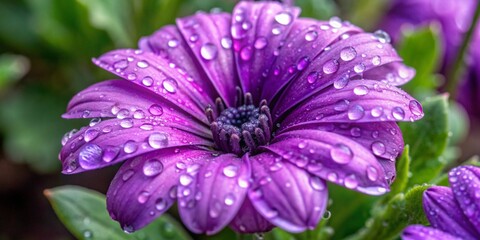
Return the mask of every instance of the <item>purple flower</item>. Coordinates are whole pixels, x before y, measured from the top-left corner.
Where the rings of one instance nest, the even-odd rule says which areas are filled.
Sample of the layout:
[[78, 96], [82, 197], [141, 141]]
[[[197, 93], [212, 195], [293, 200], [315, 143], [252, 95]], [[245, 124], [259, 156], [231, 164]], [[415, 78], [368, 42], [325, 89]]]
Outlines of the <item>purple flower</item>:
[[[473, 0], [392, 0], [389, 10], [381, 22], [381, 28], [388, 32], [392, 37], [395, 42], [401, 40], [402, 34], [405, 29], [423, 27], [436, 23], [439, 27], [443, 50], [443, 57], [440, 72], [444, 74], [449, 66], [453, 63], [456, 57], [466, 33], [471, 24], [475, 8], [479, 1]], [[480, 117], [480, 105], [478, 105], [480, 98], [480, 50], [475, 46], [480, 46], [480, 27], [476, 27], [476, 35], [472, 40], [466, 61], [467, 65], [467, 70], [460, 88], [460, 93], [458, 99], [470, 114], [476, 116]]]
[[473, 166], [461, 166], [454, 169], [449, 172], [449, 181], [452, 188], [444, 187], [431, 187], [424, 192], [423, 199], [423, 208], [432, 227], [427, 227], [420, 225], [411, 225], [404, 230], [402, 238], [406, 240], [455, 239], [480, 239], [480, 168]]
[[382, 32], [371, 34], [335, 17], [326, 22], [298, 17], [300, 9], [273, 2], [239, 2], [231, 15], [227, 13], [200, 13], [177, 20], [176, 26], [166, 26], [150, 36], [140, 39], [139, 50], [115, 50], [95, 59], [94, 63], [124, 79], [105, 81], [94, 85], [76, 95], [69, 104], [65, 118], [93, 118], [90, 125], [66, 136], [60, 156], [65, 173], [76, 173], [99, 168], [125, 161], [113, 180], [107, 194], [107, 207], [112, 217], [128, 232], [142, 228], [163, 213], [177, 200], [181, 217], [187, 228], [196, 233], [214, 234], [228, 225], [236, 231], [249, 233], [267, 231], [275, 225], [293, 233], [316, 227], [326, 208], [328, 197], [326, 180], [364, 193], [376, 195], [386, 192], [395, 175], [395, 159], [403, 148], [402, 134], [395, 121], [415, 121], [423, 116], [422, 106], [417, 101], [395, 86], [409, 81], [415, 72], [404, 65], [388, 41], [388, 36]]

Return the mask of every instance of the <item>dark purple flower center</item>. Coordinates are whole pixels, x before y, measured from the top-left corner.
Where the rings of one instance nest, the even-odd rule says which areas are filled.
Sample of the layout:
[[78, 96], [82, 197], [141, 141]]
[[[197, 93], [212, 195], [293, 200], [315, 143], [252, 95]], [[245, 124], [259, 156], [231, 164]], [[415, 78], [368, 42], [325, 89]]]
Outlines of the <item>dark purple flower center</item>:
[[247, 152], [253, 153], [258, 147], [267, 144], [271, 139], [272, 119], [270, 114], [270, 110], [265, 100], [261, 101], [258, 107], [253, 104], [252, 95], [247, 92], [242, 98], [241, 90], [237, 89], [237, 106], [226, 108], [223, 102], [219, 97], [216, 101], [215, 112], [212, 107], [207, 107], [205, 111], [210, 122], [210, 126], [215, 144], [216, 148], [224, 152], [241, 155]]

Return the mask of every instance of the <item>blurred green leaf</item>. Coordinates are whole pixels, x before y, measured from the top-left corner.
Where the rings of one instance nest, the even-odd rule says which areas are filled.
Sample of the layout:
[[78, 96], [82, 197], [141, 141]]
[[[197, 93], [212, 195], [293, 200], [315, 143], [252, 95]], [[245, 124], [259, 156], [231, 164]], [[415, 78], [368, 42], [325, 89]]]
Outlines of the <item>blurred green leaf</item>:
[[117, 222], [113, 221], [110, 217], [106, 209], [106, 203], [105, 196], [97, 192], [77, 186], [64, 186], [51, 189], [45, 190], [44, 194], [49, 200], [58, 217], [71, 233], [78, 239], [131, 239], [135, 240], [156, 239], [170, 239], [181, 240], [190, 238], [182, 227], [172, 218], [164, 214], [145, 228], [132, 234], [127, 234], [122, 231]]
[[295, 0], [295, 5], [299, 6], [302, 10], [302, 11], [301, 15], [304, 17], [308, 17], [323, 20], [329, 19], [331, 17], [337, 15], [339, 11], [335, 1], [331, 0], [297, 0], [296, 2]]
[[448, 141], [449, 136], [448, 121], [448, 103], [446, 95], [436, 96], [437, 97], [427, 98], [422, 104], [425, 115], [421, 120], [414, 122], [404, 122], [399, 124], [402, 130], [405, 143], [410, 146], [411, 163], [410, 168], [412, 175], [409, 181], [409, 186], [428, 182], [440, 173], [447, 163], [445, 158], [441, 157], [445, 151]]
[[409, 173], [411, 160], [409, 148], [409, 145], [406, 145], [401, 156], [396, 162], [396, 171], [397, 173], [395, 181], [393, 183], [390, 188], [390, 192], [386, 195], [386, 199], [382, 201], [388, 201], [391, 197], [396, 195], [405, 191], [408, 183], [409, 177]]
[[382, 16], [388, 4], [389, 0], [357, 0], [353, 1], [349, 0], [337, 0], [339, 3], [342, 15], [342, 17], [360, 27], [371, 30], [376, 30], [379, 20]]
[[402, 88], [408, 92], [416, 96], [422, 92], [429, 91], [435, 91], [439, 84], [437, 78], [434, 74], [438, 70], [441, 54], [441, 44], [439, 34], [439, 27], [434, 24], [430, 25], [430, 26], [413, 31], [407, 32], [401, 42], [397, 47], [399, 55], [403, 58], [405, 64], [412, 67], [416, 70], [416, 74], [414, 78], [404, 86]]
[[374, 213], [373, 218], [367, 221], [366, 228], [362, 229], [359, 233], [348, 238], [350, 240], [362, 239], [366, 240], [375, 239], [383, 239], [381, 240], [395, 239], [402, 231], [407, 226], [413, 224], [424, 224], [428, 223], [423, 211], [422, 202], [423, 193], [430, 185], [423, 185], [421, 186], [415, 186], [405, 193], [398, 194], [389, 201], [386, 207], [381, 210]]
[[30, 65], [28, 59], [23, 56], [10, 54], [2, 54], [0, 57], [0, 91], [8, 85], [24, 76], [28, 72]]
[[449, 119], [449, 128], [451, 132], [450, 145], [455, 145], [463, 141], [467, 135], [470, 123], [469, 122], [468, 114], [462, 106], [455, 101], [450, 101], [448, 111], [449, 111], [448, 115]]

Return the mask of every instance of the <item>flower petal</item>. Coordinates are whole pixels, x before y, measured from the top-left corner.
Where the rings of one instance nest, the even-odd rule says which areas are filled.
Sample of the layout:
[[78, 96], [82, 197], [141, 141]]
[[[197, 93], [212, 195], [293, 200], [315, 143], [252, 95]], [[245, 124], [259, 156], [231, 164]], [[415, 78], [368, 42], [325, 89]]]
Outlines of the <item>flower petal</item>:
[[236, 6], [232, 14], [231, 33], [239, 74], [244, 92], [250, 92], [258, 102], [264, 82], [263, 78], [265, 77], [272, 65], [282, 46], [282, 41], [284, 41], [292, 26], [300, 12], [299, 8], [294, 7], [274, 2], [262, 2], [258, 3], [241, 1]]
[[124, 160], [149, 152], [162, 148], [170, 148], [183, 146], [196, 145], [212, 146], [213, 144], [208, 138], [204, 138], [176, 128], [159, 125], [154, 125], [151, 120], [143, 119], [144, 120], [126, 118], [124, 119], [111, 119], [103, 121], [93, 126], [85, 127], [76, 132], [71, 134], [62, 149], [59, 157], [63, 165], [63, 173], [71, 174], [104, 167], [115, 164]]
[[261, 215], [257, 211], [252, 204], [251, 200], [246, 197], [243, 203], [237, 214], [230, 224], [230, 228], [237, 232], [242, 233], [248, 233], [250, 234], [263, 232], [267, 232], [274, 228], [274, 225], [273, 225]]
[[371, 150], [364, 147], [350, 138], [331, 132], [310, 129], [308, 130], [295, 130], [282, 133], [276, 136], [273, 141], [269, 146], [263, 147], [277, 154], [301, 168], [305, 169], [309, 172], [326, 180], [346, 187], [361, 192], [373, 195], [379, 195], [388, 191], [389, 187], [383, 168], [374, 156]]
[[206, 99], [198, 99], [189, 93], [192, 91], [201, 91], [196, 84], [194, 80], [190, 79], [187, 75], [183, 75], [170, 65], [168, 61], [158, 56], [151, 52], [144, 52], [140, 50], [124, 49], [109, 52], [92, 61], [98, 66], [134, 83], [144, 87], [172, 102], [199, 119], [205, 119], [204, 109], [206, 105], [202, 101]]
[[128, 118], [143, 119], [150, 119], [153, 124], [162, 124], [181, 129], [186, 131], [205, 136], [209, 136], [210, 132], [206, 123], [200, 121], [175, 104], [158, 95], [155, 93], [133, 83], [121, 80], [110, 80], [97, 83], [91, 86], [75, 95], [69, 103], [67, 109], [67, 113], [61, 115], [65, 118], [113, 118], [124, 119]]
[[169, 62], [169, 66], [175, 68], [180, 74], [184, 75], [189, 82], [191, 82], [193, 87], [183, 89], [190, 95], [197, 99], [205, 106], [209, 104], [213, 104], [215, 99], [219, 96], [214, 86], [206, 74], [204, 70], [193, 54], [188, 44], [198, 41], [198, 38], [191, 37], [188, 41], [184, 39], [177, 27], [172, 25], [163, 27], [150, 36], [141, 38], [139, 42], [139, 48], [144, 51], [152, 52], [161, 58], [165, 59]]
[[196, 40], [188, 44], [193, 54], [212, 82], [218, 92], [228, 106], [234, 106], [235, 89], [239, 84], [235, 66], [234, 56], [229, 44], [230, 15], [226, 13], [216, 13], [208, 14], [200, 12], [192, 16], [177, 19], [177, 25], [185, 40], [195, 38]]
[[301, 232], [306, 230], [307, 228], [313, 230], [319, 222], [326, 208], [328, 199], [328, 191], [325, 181], [317, 177], [310, 174], [306, 171], [295, 166], [275, 154], [266, 152], [251, 157], [254, 178], [254, 182], [249, 191], [249, 198], [255, 208], [262, 216], [275, 225], [289, 232]]
[[437, 229], [431, 227], [427, 227], [420, 225], [411, 225], [406, 228], [403, 232], [402, 237], [403, 240], [457, 240], [461, 240], [461, 238], [455, 236]]
[[263, 88], [262, 98], [271, 101], [279, 91], [281, 89], [308, 67], [312, 60], [322, 53], [326, 47], [340, 40], [344, 37], [350, 36], [363, 31], [356, 26], [345, 23], [343, 25], [338, 17], [333, 17], [329, 22], [313, 20], [315, 19], [300, 18], [295, 21], [285, 41], [275, 62], [270, 65], [274, 66], [270, 69], [268, 77], [265, 80], [264, 86], [270, 86], [267, 88]]
[[107, 208], [112, 218], [120, 223], [123, 229], [128, 232], [133, 232], [145, 226], [169, 209], [176, 199], [178, 182], [180, 177], [179, 171], [188, 163], [202, 161], [211, 157], [211, 152], [203, 150], [184, 147], [176, 149], [170, 148], [147, 153], [131, 159], [124, 163], [112, 181], [107, 194]]
[[453, 192], [458, 203], [464, 214], [470, 221], [474, 225], [477, 230], [478, 235], [480, 238], [480, 167], [470, 166], [461, 166], [456, 168], [455, 168], [449, 172], [449, 180], [452, 187]]
[[394, 85], [398, 85], [410, 79], [414, 76], [414, 70], [401, 64], [397, 66], [394, 71], [389, 67], [380, 67], [392, 63], [400, 63], [402, 60], [396, 53], [395, 49], [383, 38], [372, 34], [360, 33], [343, 40], [338, 41], [327, 47], [328, 51], [324, 51], [313, 59], [310, 59], [310, 64], [294, 79], [289, 83], [276, 103], [273, 111], [274, 115], [282, 114], [303, 100], [315, 94], [332, 85], [341, 88], [347, 84], [349, 79], [360, 79], [364, 78], [374, 80], [383, 80]]
[[197, 165], [190, 166], [180, 177], [180, 183], [178, 187], [178, 192], [179, 212], [182, 219], [185, 224], [192, 232], [199, 233], [205, 233], [209, 235], [215, 234], [227, 226], [236, 215], [243, 202], [247, 192], [247, 185], [243, 184], [250, 178], [251, 172], [249, 160], [247, 158], [241, 159], [232, 154], [221, 154], [219, 157], [212, 158]]
[[348, 85], [341, 89], [337, 89], [332, 86], [314, 95], [294, 108], [280, 124], [286, 127], [305, 122], [315, 121], [316, 122], [369, 122], [392, 121], [413, 121], [422, 118], [424, 114], [420, 103], [401, 89], [388, 84], [372, 80], [352, 80]]
[[462, 210], [455, 199], [451, 188], [438, 186], [439, 187], [432, 187], [426, 190], [423, 195], [423, 207], [427, 217], [432, 226], [446, 232], [464, 239], [478, 239], [479, 235], [469, 221], [467, 217], [464, 216]]

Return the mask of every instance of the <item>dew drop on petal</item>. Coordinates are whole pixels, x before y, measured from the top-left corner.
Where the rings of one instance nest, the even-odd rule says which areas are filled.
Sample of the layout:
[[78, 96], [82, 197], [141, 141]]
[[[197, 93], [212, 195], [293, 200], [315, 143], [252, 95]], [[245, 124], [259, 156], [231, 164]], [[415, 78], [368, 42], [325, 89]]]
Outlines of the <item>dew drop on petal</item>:
[[371, 61], [374, 66], [377, 66], [381, 64], [381, 57], [377, 55], [378, 56], [374, 56]]
[[253, 51], [251, 46], [246, 46], [242, 48], [240, 52], [240, 58], [245, 61], [246, 61], [250, 60], [253, 54]]
[[349, 163], [352, 159], [353, 158], [353, 154], [350, 148], [347, 146], [343, 144], [340, 143], [333, 146], [330, 151], [330, 155], [333, 161], [334, 161], [339, 164], [345, 164]]
[[369, 91], [368, 87], [367, 87], [364, 85], [360, 85], [356, 86], [353, 90], [354, 94], [358, 96], [362, 96], [366, 95]]
[[422, 115], [423, 111], [421, 104], [417, 101], [415, 100], [411, 100], [409, 103], [409, 108], [412, 113], [417, 116], [418, 116]]
[[332, 74], [338, 71], [339, 65], [338, 61], [335, 59], [333, 59], [327, 62], [323, 65], [323, 72], [326, 74]]
[[311, 42], [309, 41], [313, 41], [317, 39], [318, 38], [318, 34], [317, 31], [311, 30], [313, 31], [308, 31], [305, 35], [305, 40]]
[[148, 110], [150, 114], [151, 114], [155, 116], [159, 116], [163, 114], [163, 109], [160, 105], [156, 104], [154, 104], [150, 106]]
[[168, 146], [168, 135], [165, 133], [152, 133], [148, 138], [148, 143], [152, 148], [157, 149], [163, 148], [167, 146]]
[[382, 30], [378, 30], [373, 33], [375, 38], [380, 42], [383, 43], [390, 43], [391, 39], [389, 35], [389, 34]]
[[150, 197], [150, 193], [146, 191], [142, 191], [142, 193], [141, 191], [137, 198], [137, 201], [141, 204], [145, 204], [143, 203], [147, 202]]
[[91, 143], [87, 143], [80, 151], [78, 157], [79, 162], [80, 166], [84, 169], [92, 169], [98, 167], [99, 163], [101, 163], [101, 162], [103, 151], [98, 145]]
[[336, 102], [334, 106], [334, 110], [336, 111], [340, 111], [341, 112], [347, 110], [349, 105], [349, 101], [347, 100], [340, 100]]
[[162, 198], [160, 198], [155, 201], [155, 208], [156, 210], [161, 211], [165, 210], [167, 206], [167, 201]]
[[325, 189], [325, 182], [324, 184], [323, 180], [316, 176], [311, 176], [309, 180], [310, 184], [310, 185], [314, 190], [321, 191]]
[[187, 174], [182, 174], [179, 179], [181, 185], [186, 186], [190, 185], [192, 183], [193, 179], [193, 177]]
[[393, 115], [394, 119], [399, 120], [403, 120], [405, 117], [405, 113], [403, 109], [399, 107], [394, 107], [392, 110], [392, 117]]
[[117, 69], [122, 70], [128, 67], [128, 61], [126, 60], [122, 60], [115, 62], [113, 65], [114, 68]]
[[99, 131], [95, 129], [89, 129], [85, 131], [84, 136], [84, 140], [85, 142], [89, 142], [93, 140], [99, 135]]
[[163, 88], [168, 92], [171, 93], [175, 93], [177, 90], [178, 85], [176, 81], [177, 80], [175, 80], [171, 78], [166, 78], [162, 83]]
[[136, 143], [134, 141], [128, 140], [124, 145], [123, 149], [125, 153], [129, 154], [134, 152], [136, 151], [138, 147]]
[[342, 21], [339, 17], [333, 16], [335, 17], [331, 17], [329, 21], [329, 25], [334, 28], [341, 28], [342, 26]]
[[378, 178], [378, 173], [377, 169], [371, 166], [369, 166], [366, 171], [367, 173], [367, 178], [371, 181], [376, 181]]
[[268, 42], [266, 38], [264, 37], [260, 37], [256, 39], [254, 45], [255, 48], [260, 50], [261, 49], [265, 48], [267, 46]]
[[348, 118], [351, 120], [356, 120], [360, 119], [364, 116], [365, 112], [362, 106], [361, 106], [357, 104], [351, 106], [348, 111]]
[[147, 76], [142, 79], [142, 84], [147, 87], [149, 87], [153, 85], [153, 79], [151, 77]]
[[371, 110], [371, 113], [372, 117], [376, 117], [376, 118], [380, 117], [383, 113], [383, 108], [379, 106], [375, 107]]
[[132, 81], [136, 79], [137, 77], [135, 73], [131, 73], [127, 75], [127, 79]]
[[282, 13], [278, 13], [274, 18], [276, 22], [282, 25], [289, 25], [292, 21], [293, 17], [292, 16], [289, 12], [280, 12]]
[[350, 46], [351, 47], [346, 47], [341, 50], [340, 54], [340, 58], [344, 61], [349, 61], [353, 60], [356, 57], [357, 53], [355, 49], [354, 48]]
[[378, 156], [379, 156], [383, 155], [386, 151], [386, 147], [385, 146], [382, 142], [378, 141], [374, 141], [376, 142], [372, 143], [371, 148], [374, 154]]
[[339, 78], [335, 80], [333, 85], [335, 89], [341, 89], [343, 88], [348, 84], [349, 80], [349, 76], [350, 75], [346, 74], [344, 75]]
[[351, 174], [353, 175], [348, 176], [344, 179], [344, 183], [345, 187], [351, 189], [355, 189], [358, 185], [359, 184], [358, 180], [357, 180], [355, 175]]
[[132, 119], [124, 119], [120, 122], [120, 126], [123, 128], [127, 129], [133, 127], [133, 123]]
[[163, 171], [163, 165], [160, 161], [160, 160], [153, 158], [155, 159], [150, 159], [145, 162], [143, 166], [143, 172], [145, 176], [155, 176], [159, 174]]
[[122, 179], [123, 181], [127, 181], [133, 176], [134, 172], [134, 171], [130, 169], [126, 171], [122, 174]]
[[230, 206], [234, 204], [236, 200], [235, 195], [231, 193], [230, 193], [228, 194], [227, 194], [224, 200], [225, 205]]
[[360, 137], [361, 135], [361, 129], [357, 127], [355, 127], [350, 130], [351, 136], [356, 137]]
[[176, 39], [170, 39], [167, 43], [168, 47], [173, 48], [177, 47], [179, 43], [180, 42]]
[[208, 60], [212, 60], [216, 58], [218, 53], [218, 49], [217, 48], [214, 44], [210, 43], [207, 43], [203, 45], [200, 50], [200, 55], [201, 55], [203, 59]]
[[148, 62], [144, 61], [139, 61], [138, 63], [137, 61], [137, 66], [140, 68], [147, 68], [149, 66]]
[[354, 70], [356, 73], [360, 73], [364, 72], [366, 67], [365, 66], [363, 63], [360, 63], [354, 66]]
[[304, 57], [302, 58], [298, 61], [297, 66], [296, 65], [297, 70], [302, 70], [304, 69], [309, 65], [310, 61], [308, 57]]
[[314, 72], [310, 72], [307, 76], [307, 82], [311, 84], [315, 83], [319, 76], [319, 73], [316, 71], [312, 71]]
[[224, 175], [231, 178], [231, 177], [235, 177], [237, 174], [238, 167], [234, 165], [231, 165], [231, 164], [224, 167], [223, 172]]
[[228, 37], [223, 37], [220, 42], [222, 47], [225, 49], [230, 49], [232, 46], [232, 40]]
[[115, 159], [118, 155], [120, 151], [121, 150], [117, 147], [107, 147], [104, 151], [103, 153], [102, 160], [106, 162], [110, 162]]

